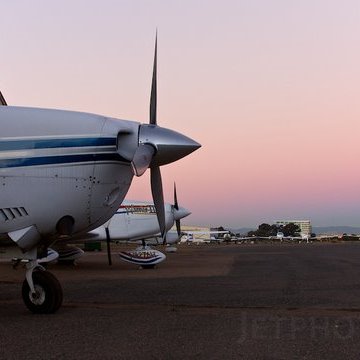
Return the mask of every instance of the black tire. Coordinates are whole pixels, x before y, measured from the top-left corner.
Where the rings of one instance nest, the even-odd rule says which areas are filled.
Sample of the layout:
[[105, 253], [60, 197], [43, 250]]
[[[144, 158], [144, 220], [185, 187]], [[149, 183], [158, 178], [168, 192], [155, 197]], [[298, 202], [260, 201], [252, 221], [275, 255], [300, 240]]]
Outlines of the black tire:
[[59, 282], [56, 277], [52, 274], [46, 271], [34, 271], [32, 275], [34, 285], [36, 292], [35, 294], [32, 294], [30, 288], [26, 279], [24, 280], [22, 288], [22, 295], [24, 303], [31, 312], [39, 314], [48, 314], [56, 312], [62, 304], [63, 294], [61, 286]]

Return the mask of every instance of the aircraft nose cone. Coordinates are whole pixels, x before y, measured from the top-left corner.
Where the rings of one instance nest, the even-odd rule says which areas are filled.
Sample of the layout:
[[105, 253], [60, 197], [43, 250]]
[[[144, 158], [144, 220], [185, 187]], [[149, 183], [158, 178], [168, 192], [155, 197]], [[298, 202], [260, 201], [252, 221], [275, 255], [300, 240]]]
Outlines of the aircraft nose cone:
[[201, 147], [201, 145], [187, 136], [172, 130], [154, 125], [142, 124], [140, 130], [139, 139], [139, 143], [146, 144], [151, 144], [156, 150], [156, 152], [151, 163], [151, 166], [159, 166], [171, 163], [184, 157]]
[[179, 220], [185, 217], [190, 215], [191, 213], [190, 211], [185, 208], [181, 207], [178, 208], [180, 209], [174, 209], [174, 218], [175, 220]]

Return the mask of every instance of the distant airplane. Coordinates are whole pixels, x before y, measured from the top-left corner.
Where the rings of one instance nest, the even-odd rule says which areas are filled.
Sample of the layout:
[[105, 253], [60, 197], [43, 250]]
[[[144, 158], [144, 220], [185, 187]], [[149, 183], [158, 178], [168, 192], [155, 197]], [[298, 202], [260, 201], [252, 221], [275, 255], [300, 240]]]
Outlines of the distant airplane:
[[0, 204], [0, 234], [5, 234], [22, 250], [23, 255], [17, 260], [26, 264], [26, 272], [22, 290], [22, 297], [29, 310], [35, 313], [53, 313], [61, 306], [63, 295], [59, 281], [41, 265], [42, 259], [48, 257], [48, 248], [55, 242], [79, 234], [89, 232], [109, 220], [117, 210], [124, 199], [134, 176], [140, 176], [150, 167], [151, 189], [162, 236], [164, 239], [166, 226], [160, 166], [176, 161], [199, 148], [200, 144], [181, 134], [157, 125], [157, 81], [156, 77], [157, 43], [156, 39], [150, 102], [150, 122], [146, 124], [80, 112], [33, 108], [7, 106], [5, 99], [1, 95], [0, 118], [1, 125], [0, 148], [0, 175], [1, 181]]
[[277, 232], [276, 236], [245, 236], [233, 238], [235, 242], [242, 241], [251, 240], [253, 241], [257, 239], [268, 240], [277, 240], [281, 242], [285, 241], [283, 240], [287, 240], [294, 241], [292, 240], [304, 241], [308, 242], [312, 238], [307, 234], [300, 233], [302, 234], [295, 236], [285, 236], [284, 233], [279, 231], [280, 232]]
[[[129, 201], [125, 200], [120, 206], [118, 210], [110, 220], [103, 225], [94, 230], [89, 233], [91, 239], [107, 240], [106, 229], [108, 229], [111, 240], [124, 241], [146, 240], [148, 238], [157, 236], [158, 237], [162, 236], [157, 219], [155, 206], [152, 202]], [[165, 203], [165, 239], [166, 243], [173, 243], [178, 239], [167, 235], [169, 230], [173, 227], [174, 223], [191, 214], [190, 211], [182, 207], [175, 208], [177, 207], [171, 204]]]
[[[130, 241], [145, 240], [149, 238], [161, 238], [161, 245], [163, 242], [162, 237], [156, 215], [156, 210], [154, 204], [150, 202], [132, 201], [125, 200], [111, 219], [103, 225], [93, 230], [86, 235], [79, 237], [84, 240], [107, 241], [106, 229], [108, 229], [111, 241]], [[173, 238], [173, 233], [168, 237], [169, 231], [177, 220], [179, 220], [191, 214], [191, 212], [184, 208], [175, 209], [173, 204], [165, 203], [165, 223], [166, 243], [169, 244], [175, 243], [178, 238], [177, 234]]]
[[[299, 235], [289, 236], [285, 236], [283, 232], [278, 232], [276, 236], [276, 240], [277, 239], [281, 241], [288, 240], [294, 241], [292, 240], [306, 241], [308, 242], [310, 238], [311, 237], [307, 234], [301, 233]], [[272, 238], [274, 237], [269, 237]]]
[[223, 234], [230, 234], [230, 231], [226, 230], [222, 231], [218, 231], [214, 230], [215, 231], [184, 231], [182, 232], [183, 234], [182, 238], [180, 242], [182, 243], [193, 244], [191, 243], [196, 244], [198, 245], [202, 243], [208, 244], [211, 243], [219, 243], [223, 241], [225, 239], [221, 238], [220, 238], [216, 235]]

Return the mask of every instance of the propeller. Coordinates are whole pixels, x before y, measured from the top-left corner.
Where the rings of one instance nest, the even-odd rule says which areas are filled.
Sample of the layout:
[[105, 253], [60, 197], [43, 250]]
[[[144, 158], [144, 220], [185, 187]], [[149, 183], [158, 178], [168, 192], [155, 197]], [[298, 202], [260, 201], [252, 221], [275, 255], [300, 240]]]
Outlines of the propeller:
[[[135, 176], [141, 176], [150, 167], [151, 189], [153, 200], [164, 245], [166, 243], [164, 199], [160, 166], [171, 163], [186, 156], [200, 147], [201, 145], [195, 141], [175, 131], [161, 127], [157, 125], [157, 35], [156, 33], [152, 80], [150, 101], [149, 124], [140, 124], [136, 132], [130, 129], [125, 129], [118, 134], [117, 149], [119, 154], [131, 162], [132, 169]], [[136, 136], [138, 145], [134, 146], [135, 141]]]

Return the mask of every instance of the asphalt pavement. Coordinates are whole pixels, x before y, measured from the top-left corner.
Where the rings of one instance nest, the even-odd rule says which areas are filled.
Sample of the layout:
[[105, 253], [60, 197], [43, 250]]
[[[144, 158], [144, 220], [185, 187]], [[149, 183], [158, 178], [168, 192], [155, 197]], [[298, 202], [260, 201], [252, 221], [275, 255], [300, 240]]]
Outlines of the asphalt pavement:
[[26, 309], [20, 296], [24, 273], [22, 269], [12, 270], [7, 262], [0, 262], [0, 359], [218, 359], [360, 359], [360, 243], [315, 244], [224, 245], [179, 246], [177, 254], [169, 254], [166, 261], [153, 270], [140, 270], [136, 266], [122, 262], [113, 253], [113, 267], [108, 266], [105, 252], [87, 254], [74, 266], [51, 265], [48, 269], [58, 277], [63, 287], [64, 295], [63, 307], [54, 315], [33, 315]]

